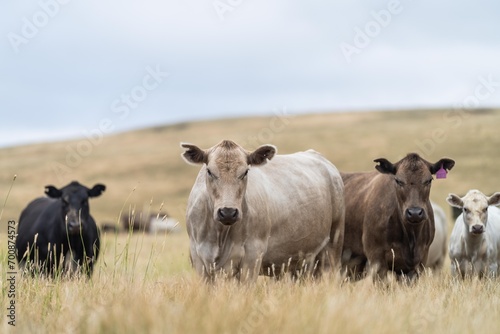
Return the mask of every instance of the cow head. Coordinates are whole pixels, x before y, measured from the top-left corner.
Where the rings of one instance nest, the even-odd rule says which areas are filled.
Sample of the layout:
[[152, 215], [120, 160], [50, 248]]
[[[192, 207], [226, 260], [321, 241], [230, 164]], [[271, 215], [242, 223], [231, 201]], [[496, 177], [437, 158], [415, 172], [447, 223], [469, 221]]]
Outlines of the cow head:
[[74, 181], [64, 187], [59, 189], [51, 185], [46, 186], [45, 193], [52, 198], [60, 199], [62, 210], [61, 214], [62, 218], [65, 223], [65, 227], [69, 234], [75, 234], [79, 233], [81, 227], [85, 225], [89, 219], [90, 213], [88, 199], [91, 197], [97, 197], [105, 190], [105, 186], [101, 184], [96, 184], [91, 190], [75, 181]]
[[488, 219], [488, 206], [492, 205], [496, 206], [500, 205], [500, 192], [498, 192], [489, 197], [488, 197], [478, 190], [471, 190], [462, 198], [461, 198], [455, 194], [449, 194], [446, 200], [452, 206], [462, 209], [463, 213], [463, 220], [469, 233], [476, 235], [482, 234], [485, 231]]
[[419, 224], [428, 218], [428, 214], [426, 211], [429, 206], [429, 199], [431, 184], [433, 179], [432, 175], [442, 168], [446, 170], [451, 170], [455, 162], [450, 159], [444, 158], [435, 163], [431, 163], [423, 159], [417, 153], [409, 153], [406, 157], [394, 164], [383, 158], [373, 160], [380, 164], [375, 167], [381, 173], [393, 175], [393, 186], [397, 195], [399, 210], [400, 220], [412, 224]]
[[181, 155], [188, 163], [204, 165], [200, 173], [204, 173], [205, 182], [210, 200], [213, 207], [213, 219], [225, 225], [231, 225], [242, 219], [242, 205], [247, 185], [248, 175], [250, 171], [250, 166], [260, 166], [266, 164], [268, 160], [272, 159], [276, 152], [276, 147], [269, 145], [263, 145], [252, 152], [245, 151], [242, 147], [231, 141], [225, 140], [210, 149], [203, 150], [194, 145], [183, 143], [180, 146], [187, 150]]

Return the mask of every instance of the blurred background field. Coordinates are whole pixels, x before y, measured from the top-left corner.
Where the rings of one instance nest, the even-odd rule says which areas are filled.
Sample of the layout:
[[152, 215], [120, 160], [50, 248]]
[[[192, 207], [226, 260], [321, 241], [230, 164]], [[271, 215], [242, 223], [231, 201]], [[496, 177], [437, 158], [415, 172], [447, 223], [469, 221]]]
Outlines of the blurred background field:
[[[120, 213], [135, 210], [162, 211], [178, 219], [183, 227], [186, 200], [199, 168], [188, 165], [181, 159], [179, 142], [190, 142], [204, 148], [211, 147], [223, 139], [232, 139], [250, 151], [267, 142], [276, 145], [280, 155], [313, 148], [327, 157], [342, 171], [372, 171], [375, 158], [384, 157], [394, 162], [409, 152], [417, 152], [432, 162], [445, 156], [455, 159], [456, 165], [446, 180], [435, 180], [431, 193], [432, 199], [449, 211], [444, 200], [449, 192], [463, 193], [470, 188], [477, 188], [487, 194], [497, 190], [496, 176], [499, 163], [499, 142], [500, 110], [465, 111], [461, 110], [428, 110], [428, 111], [329, 113], [310, 115], [288, 115], [285, 111], [274, 117], [238, 118], [162, 126], [105, 137], [97, 144], [92, 144], [89, 139], [6, 148], [0, 149], [0, 200], [4, 202], [13, 177], [17, 175], [4, 210], [1, 225], [5, 228], [7, 219], [17, 220], [22, 209], [30, 200], [43, 195], [44, 186], [51, 184], [61, 187], [75, 179], [90, 187], [96, 183], [104, 183], [108, 188], [101, 197], [91, 201], [92, 213], [98, 222], [116, 222]], [[78, 154], [78, 147], [91, 147], [82, 154]]]
[[[213, 287], [204, 286], [190, 267], [184, 217], [187, 198], [199, 168], [187, 165], [181, 158], [180, 141], [191, 142], [205, 148], [211, 147], [223, 139], [231, 139], [251, 150], [264, 143], [276, 144], [281, 155], [311, 148], [322, 153], [342, 171], [369, 171], [374, 169], [373, 159], [384, 157], [394, 162], [409, 152], [418, 152], [432, 163], [445, 156], [454, 159], [457, 164], [445, 180], [434, 180], [430, 197], [444, 208], [450, 219], [451, 211], [444, 199], [449, 192], [461, 194], [474, 187], [488, 194], [500, 190], [498, 182], [500, 110], [409, 110], [405, 111], [335, 113], [230, 119], [178, 124], [113, 135], [92, 146], [89, 154], [71, 167], [66, 164], [67, 155], [85, 140], [39, 144], [0, 149], [0, 204], [6, 202], [1, 218], [0, 253], [2, 280], [2, 310], [8, 303], [5, 282], [7, 250], [5, 228], [8, 220], [18, 220], [20, 212], [29, 201], [43, 195], [44, 185], [63, 186], [75, 179], [89, 187], [98, 182], [108, 186], [102, 196], [91, 201], [91, 211], [98, 224], [109, 223], [118, 224], [120, 215], [135, 210], [166, 213], [179, 221], [180, 232], [170, 234], [126, 234], [103, 233], [102, 255], [99, 260], [92, 280], [60, 281], [17, 279], [17, 323], [19, 332], [104, 333], [259, 333], [282, 332], [294, 333], [369, 332], [391, 333], [494, 332], [500, 325], [500, 319], [490, 315], [500, 313], [500, 283], [494, 280], [458, 282], [451, 279], [447, 262], [442, 273], [426, 273], [415, 286], [393, 285], [386, 289], [376, 289], [362, 282], [342, 285], [329, 281], [295, 283], [286, 280], [281, 282], [261, 278], [255, 286], [248, 287], [224, 282]], [[11, 329], [4, 317], [0, 326], [2, 332]]]

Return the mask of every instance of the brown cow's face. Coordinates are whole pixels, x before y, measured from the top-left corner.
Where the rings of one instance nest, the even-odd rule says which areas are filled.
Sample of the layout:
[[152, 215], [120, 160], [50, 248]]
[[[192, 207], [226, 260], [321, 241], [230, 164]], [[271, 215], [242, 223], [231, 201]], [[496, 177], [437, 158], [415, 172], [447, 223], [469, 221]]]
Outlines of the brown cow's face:
[[454, 194], [449, 194], [446, 201], [453, 206], [463, 210], [463, 220], [466, 226], [468, 232], [474, 235], [481, 235], [486, 229], [488, 218], [488, 207], [491, 205], [500, 205], [500, 193], [496, 193], [489, 197], [486, 196], [481, 192], [477, 190], [471, 190], [462, 198]]
[[276, 147], [269, 145], [263, 145], [253, 152], [248, 152], [238, 145], [230, 141], [223, 141], [209, 150], [202, 150], [193, 145], [185, 144], [181, 146], [187, 149], [183, 156], [186, 161], [197, 164], [201, 163], [205, 164], [200, 173], [204, 173], [205, 181], [210, 203], [213, 208], [213, 219], [225, 225], [232, 225], [243, 218], [242, 207], [251, 165], [256, 166], [265, 164], [268, 159], [272, 159], [276, 151]]
[[428, 219], [428, 215], [427, 208], [430, 207], [429, 200], [431, 185], [433, 179], [432, 175], [436, 173], [441, 167], [447, 170], [451, 170], [454, 165], [454, 161], [450, 159], [440, 159], [437, 163], [432, 164], [421, 158], [418, 154], [413, 153], [408, 155], [394, 165], [385, 159], [378, 159], [374, 161], [380, 163], [376, 168], [379, 172], [393, 175], [394, 181], [393, 186], [395, 190], [397, 197], [400, 219], [410, 224], [418, 224]]
[[404, 219], [410, 223], [419, 223], [428, 218], [426, 210], [429, 199], [431, 184], [433, 178], [426, 164], [422, 161], [418, 161], [410, 162], [403, 160], [403, 162], [399, 167], [394, 177], [394, 181], [400, 210], [401, 213], [404, 213]]

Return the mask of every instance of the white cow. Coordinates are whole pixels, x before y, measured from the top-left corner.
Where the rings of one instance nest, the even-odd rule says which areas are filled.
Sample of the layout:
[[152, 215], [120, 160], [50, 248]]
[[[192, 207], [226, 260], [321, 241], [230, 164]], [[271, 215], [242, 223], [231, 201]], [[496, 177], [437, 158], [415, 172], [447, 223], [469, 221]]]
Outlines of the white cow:
[[[193, 266], [202, 277], [212, 280], [218, 274], [244, 281], [255, 281], [258, 275], [280, 276], [284, 272], [312, 274], [320, 273], [323, 265], [333, 266], [333, 270], [340, 271], [340, 264], [344, 233], [344, 201], [342, 180], [336, 167], [318, 153], [311, 150], [288, 155], [276, 155], [276, 146], [264, 145], [252, 152], [247, 151], [232, 141], [225, 140], [214, 147], [204, 150], [190, 144], [180, 144], [186, 150], [182, 156], [187, 162], [202, 165], [188, 200], [186, 222], [190, 243], [190, 257]], [[324, 263], [327, 252], [330, 260]]]
[[176, 219], [165, 216], [163, 217], [152, 216], [150, 222], [148, 232], [152, 234], [161, 233], [163, 232], [166, 233], [176, 232], [180, 230], [179, 227], [179, 223]]
[[449, 194], [447, 201], [450, 205], [459, 208], [463, 210], [462, 214], [457, 218], [450, 239], [449, 253], [451, 261], [451, 271], [453, 276], [459, 276], [464, 277], [477, 274], [480, 278], [484, 275], [494, 276], [498, 275], [498, 265], [500, 261], [500, 209], [494, 206], [500, 205], [500, 191], [489, 197], [477, 190], [471, 190], [462, 198], [454, 194]]
[[435, 227], [435, 231], [434, 238], [429, 248], [428, 257], [426, 262], [426, 266], [434, 270], [438, 270], [442, 268], [447, 252], [447, 237], [448, 233], [446, 216], [444, 210], [440, 206], [435, 203], [431, 201], [432, 208], [433, 208]]

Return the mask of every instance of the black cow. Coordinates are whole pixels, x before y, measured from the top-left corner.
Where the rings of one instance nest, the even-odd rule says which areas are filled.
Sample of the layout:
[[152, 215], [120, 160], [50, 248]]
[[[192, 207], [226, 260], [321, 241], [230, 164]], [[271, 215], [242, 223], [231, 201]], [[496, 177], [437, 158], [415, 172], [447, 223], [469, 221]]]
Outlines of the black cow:
[[92, 190], [74, 181], [60, 190], [50, 185], [45, 187], [45, 193], [48, 197], [34, 199], [22, 212], [19, 221], [17, 238], [16, 242], [17, 256], [20, 268], [25, 269], [33, 275], [37, 273], [53, 277], [60, 274], [72, 274], [78, 270], [90, 277], [99, 253], [100, 244], [98, 227], [90, 214], [88, 198], [99, 196], [105, 190], [105, 186], [97, 183]]

